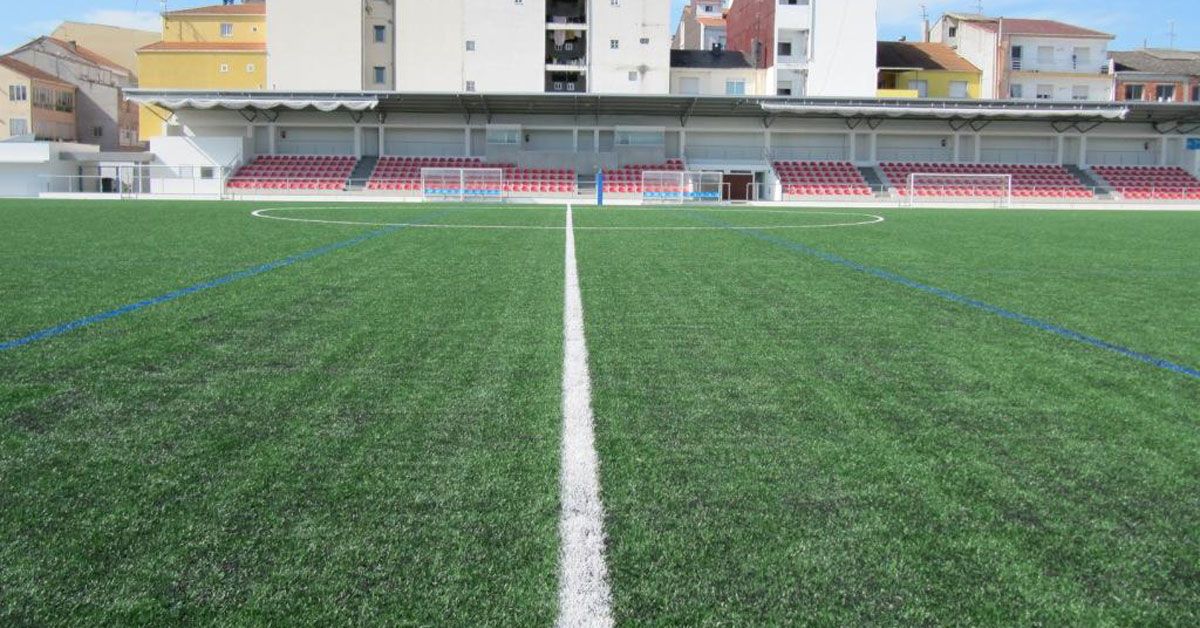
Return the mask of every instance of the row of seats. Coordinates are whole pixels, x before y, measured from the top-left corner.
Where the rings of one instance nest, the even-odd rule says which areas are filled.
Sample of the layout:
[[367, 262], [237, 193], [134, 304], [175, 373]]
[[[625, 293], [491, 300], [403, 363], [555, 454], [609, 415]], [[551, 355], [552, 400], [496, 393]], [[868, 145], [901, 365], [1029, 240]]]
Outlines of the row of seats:
[[235, 189], [330, 191], [344, 190], [348, 179], [359, 161], [353, 156], [275, 155], [271, 156], [261, 156], [239, 169], [229, 180], [228, 188]]
[[[423, 171], [427, 168], [494, 168], [502, 171], [502, 182], [498, 187], [504, 192], [561, 194], [577, 192], [577, 182], [575, 170], [564, 169], [521, 168], [514, 164], [487, 164], [478, 158], [394, 157], [382, 157], [366, 185], [367, 190], [421, 192]], [[471, 183], [465, 186], [467, 193], [479, 190], [495, 190], [497, 186], [493, 183]], [[448, 187], [441, 182], [432, 185], [439, 190]], [[460, 185], [456, 182], [451, 185], [456, 188]]]
[[1141, 166], [1095, 166], [1091, 169], [1114, 190], [1127, 199], [1134, 200], [1200, 200], [1200, 180], [1181, 168], [1175, 167]]
[[911, 174], [952, 175], [941, 178], [934, 176], [920, 177], [912, 191], [917, 196], [980, 197], [1001, 197], [1007, 194], [999, 181], [982, 176], [977, 180], [972, 180], [971, 175], [1010, 175], [1012, 179], [1012, 193], [1014, 197], [1081, 199], [1094, 197], [1094, 193], [1061, 165], [998, 164], [899, 163], [898, 163], [883, 163], [880, 168], [899, 194], [907, 195], [909, 191], [909, 178]]
[[[682, 159], [672, 159], [663, 163], [651, 164], [632, 164], [614, 169], [607, 169], [603, 170], [604, 182], [603, 188], [606, 193], [616, 193], [639, 194], [646, 192], [643, 182], [643, 176], [645, 172], [681, 172], [685, 170], [685, 165]], [[655, 193], [659, 192], [656, 186]]]
[[823, 162], [777, 161], [772, 165], [780, 181], [785, 195], [800, 196], [870, 196], [874, 193], [857, 167], [848, 162]]

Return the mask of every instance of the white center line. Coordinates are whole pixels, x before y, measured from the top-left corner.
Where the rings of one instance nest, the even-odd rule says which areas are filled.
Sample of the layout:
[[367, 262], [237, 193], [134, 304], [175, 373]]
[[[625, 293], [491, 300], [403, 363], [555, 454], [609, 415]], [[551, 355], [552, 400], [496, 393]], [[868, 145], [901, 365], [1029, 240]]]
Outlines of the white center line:
[[599, 464], [594, 439], [590, 376], [584, 326], [583, 307], [576, 258], [572, 207], [568, 204], [566, 218], [564, 321], [564, 354], [562, 392], [563, 429], [561, 458], [560, 571], [558, 616], [557, 625], [561, 627], [612, 626], [611, 601], [605, 558], [604, 510], [600, 495]]

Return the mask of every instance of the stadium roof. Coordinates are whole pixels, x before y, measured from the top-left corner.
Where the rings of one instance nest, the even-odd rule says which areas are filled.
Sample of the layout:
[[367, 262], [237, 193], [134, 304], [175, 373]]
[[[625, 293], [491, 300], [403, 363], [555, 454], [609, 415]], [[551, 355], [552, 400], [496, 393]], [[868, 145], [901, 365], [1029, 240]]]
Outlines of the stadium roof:
[[131, 100], [172, 110], [184, 109], [366, 111], [401, 114], [440, 114], [451, 113], [488, 118], [494, 115], [551, 115], [585, 117], [614, 116], [678, 116], [683, 123], [694, 117], [753, 118], [757, 117], [856, 118], [896, 118], [938, 120], [1057, 120], [1094, 121], [1117, 120], [1140, 122], [1200, 121], [1200, 105], [1167, 103], [945, 100], [794, 98], [790, 97], [608, 95], [351, 92], [225, 92], [139, 89], [127, 91]]

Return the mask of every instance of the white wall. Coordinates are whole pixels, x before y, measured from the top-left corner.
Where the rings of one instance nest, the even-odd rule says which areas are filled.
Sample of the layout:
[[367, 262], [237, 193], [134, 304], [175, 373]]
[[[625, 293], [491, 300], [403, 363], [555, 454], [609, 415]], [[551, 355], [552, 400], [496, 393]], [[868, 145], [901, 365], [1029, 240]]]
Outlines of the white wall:
[[807, 95], [818, 97], [874, 97], [877, 89], [876, 49], [877, 35], [877, 0], [814, 0], [815, 6], [810, 47], [812, 51], [809, 65]]
[[[591, 2], [590, 27], [591, 49], [588, 82], [589, 92], [609, 94], [668, 94], [670, 86], [670, 0], [623, 0], [616, 6], [606, 1]], [[619, 48], [611, 49], [611, 40], [619, 41]], [[643, 38], [650, 40], [645, 44], [640, 43]], [[635, 79], [630, 80], [631, 72]]]
[[[957, 53], [981, 70], [981, 99], [1006, 98], [1008, 94], [996, 95], [997, 71], [997, 34], [979, 27], [971, 23], [961, 23], [947, 18], [939, 21], [939, 28], [934, 29], [931, 39], [956, 47]], [[958, 26], [957, 37], [952, 39], [948, 36], [948, 29], [954, 25]]]
[[[475, 40], [476, 51], [463, 53], [462, 82], [474, 81], [478, 92], [528, 92], [539, 93], [545, 91], [545, 67], [546, 35], [544, 2], [526, 1], [519, 5], [509, 1], [501, 2], [494, 0], [465, 0], [467, 7], [463, 17], [463, 41], [458, 42], [459, 48], [465, 51], [465, 40]], [[437, 4], [455, 4], [449, 0], [438, 0]], [[422, 4], [426, 6], [431, 3], [426, 0]]]
[[272, 89], [302, 91], [363, 90], [363, 12], [361, 0], [276, 0], [270, 3], [267, 13], [268, 35], [268, 80]]
[[[745, 94], [754, 96], [771, 95], [766, 92], [765, 71], [751, 68], [727, 69], [693, 68], [672, 68], [670, 73], [671, 79], [671, 94], [688, 95], [720, 96], [726, 95], [727, 81], [743, 81], [745, 85]], [[685, 92], [683, 86], [695, 84], [696, 92]]]

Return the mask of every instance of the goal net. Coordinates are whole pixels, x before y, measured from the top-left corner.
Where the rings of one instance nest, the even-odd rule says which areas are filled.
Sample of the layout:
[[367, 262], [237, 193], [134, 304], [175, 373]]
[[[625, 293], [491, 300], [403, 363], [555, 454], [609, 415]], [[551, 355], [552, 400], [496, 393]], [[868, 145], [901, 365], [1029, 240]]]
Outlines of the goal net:
[[504, 170], [499, 168], [422, 168], [421, 173], [421, 188], [423, 197], [427, 200], [444, 200], [459, 201], [502, 198], [504, 191]]
[[642, 176], [642, 198], [644, 202], [686, 203], [690, 202], [705, 203], [716, 203], [722, 201], [724, 181], [723, 173], [717, 172], [687, 171], [643, 171]]
[[914, 173], [909, 175], [907, 186], [903, 191], [910, 206], [916, 206], [924, 202], [959, 202], [980, 203], [1004, 207], [1011, 206], [1013, 195], [1012, 175], [1004, 174], [960, 174]]

